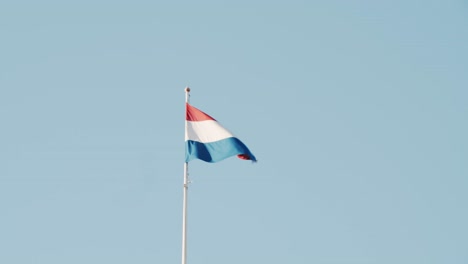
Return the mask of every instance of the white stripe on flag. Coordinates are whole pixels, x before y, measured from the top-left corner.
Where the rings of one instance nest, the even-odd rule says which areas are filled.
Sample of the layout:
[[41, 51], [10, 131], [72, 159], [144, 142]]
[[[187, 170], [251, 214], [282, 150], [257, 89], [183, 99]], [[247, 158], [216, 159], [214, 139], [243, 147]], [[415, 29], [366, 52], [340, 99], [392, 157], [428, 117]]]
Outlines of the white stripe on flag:
[[197, 141], [203, 143], [208, 143], [218, 141], [226, 138], [233, 137], [232, 133], [223, 127], [217, 122], [213, 120], [207, 120], [205, 121], [187, 121], [185, 135], [185, 141], [190, 140]]

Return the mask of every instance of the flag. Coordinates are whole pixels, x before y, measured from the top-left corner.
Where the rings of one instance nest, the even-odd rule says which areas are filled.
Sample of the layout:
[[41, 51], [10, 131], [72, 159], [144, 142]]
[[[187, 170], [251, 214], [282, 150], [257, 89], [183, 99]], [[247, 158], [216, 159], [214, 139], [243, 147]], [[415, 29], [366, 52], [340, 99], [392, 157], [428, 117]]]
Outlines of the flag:
[[214, 163], [225, 159], [232, 156], [237, 155], [240, 159], [256, 161], [255, 157], [250, 151], [244, 143], [243, 143], [230, 132], [219, 124], [214, 118], [187, 103], [186, 104], [186, 121], [185, 136], [186, 158], [186, 163], [194, 159], [200, 159], [206, 162]]

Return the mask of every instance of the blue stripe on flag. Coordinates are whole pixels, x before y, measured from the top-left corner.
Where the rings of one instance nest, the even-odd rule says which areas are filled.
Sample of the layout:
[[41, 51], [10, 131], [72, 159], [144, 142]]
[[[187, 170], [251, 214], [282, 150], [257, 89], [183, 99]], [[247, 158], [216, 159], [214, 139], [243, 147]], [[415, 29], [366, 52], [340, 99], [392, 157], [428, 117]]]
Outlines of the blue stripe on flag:
[[256, 161], [255, 157], [243, 143], [238, 139], [234, 137], [230, 137], [225, 139], [213, 142], [207, 143], [203, 143], [195, 141], [189, 140], [185, 141], [186, 149], [186, 163], [194, 159], [200, 159], [206, 162], [214, 163], [235, 155], [244, 154], [248, 155], [252, 161]]

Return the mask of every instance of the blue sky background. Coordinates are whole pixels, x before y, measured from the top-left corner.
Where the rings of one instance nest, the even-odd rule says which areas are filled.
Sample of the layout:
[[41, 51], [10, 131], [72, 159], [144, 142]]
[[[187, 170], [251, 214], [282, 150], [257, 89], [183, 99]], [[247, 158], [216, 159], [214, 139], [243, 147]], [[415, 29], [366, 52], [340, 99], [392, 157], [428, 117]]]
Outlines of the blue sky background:
[[43, 1], [2, 1], [0, 5], [0, 263], [18, 264], [180, 263], [181, 247], [182, 187], [184, 152], [184, 86], [192, 87], [191, 104], [212, 115], [244, 141], [260, 161], [256, 165], [233, 158], [214, 164], [190, 162], [189, 219], [188, 264], [288, 263], [358, 264], [365, 263], [394, 264], [468, 263], [468, 139], [468, 45], [468, 2], [464, 1], [205, 1]]

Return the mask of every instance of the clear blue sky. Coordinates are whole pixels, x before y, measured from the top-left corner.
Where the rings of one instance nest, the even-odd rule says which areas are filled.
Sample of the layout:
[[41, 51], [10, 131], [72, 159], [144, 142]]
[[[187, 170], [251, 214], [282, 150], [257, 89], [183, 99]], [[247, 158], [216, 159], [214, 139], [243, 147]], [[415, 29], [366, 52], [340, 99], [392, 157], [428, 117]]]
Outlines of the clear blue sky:
[[464, 1], [298, 1], [54, 1], [38, 1], [2, 1], [0, 5], [0, 263], [25, 264], [180, 263], [184, 140], [184, 86], [192, 87], [192, 104], [216, 118], [245, 142], [260, 161], [256, 164], [232, 158], [216, 164], [191, 161], [190, 173], [194, 182], [189, 189], [189, 264], [289, 263], [352, 264], [468, 264], [468, 73], [468, 3]]

